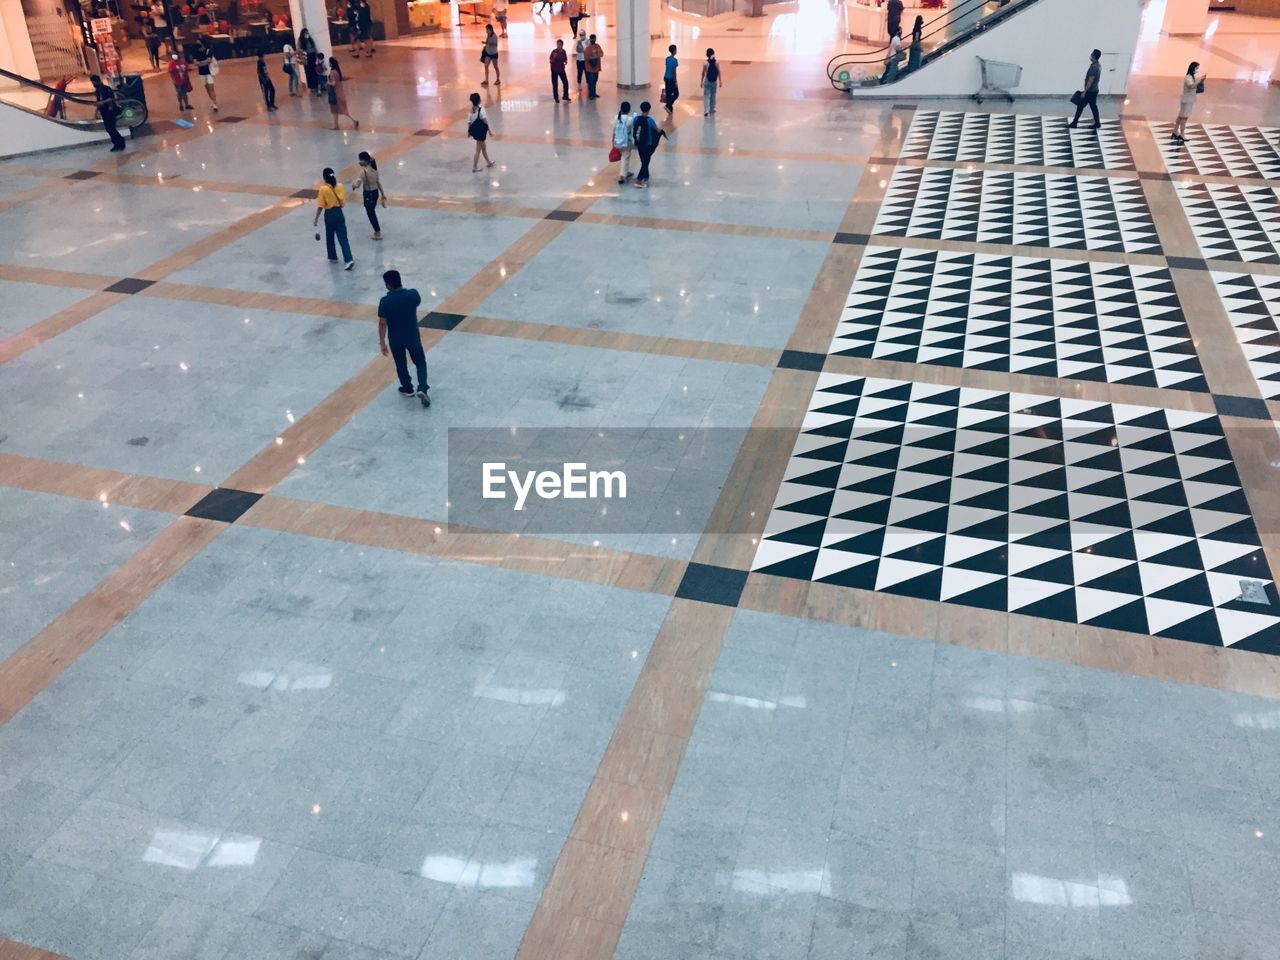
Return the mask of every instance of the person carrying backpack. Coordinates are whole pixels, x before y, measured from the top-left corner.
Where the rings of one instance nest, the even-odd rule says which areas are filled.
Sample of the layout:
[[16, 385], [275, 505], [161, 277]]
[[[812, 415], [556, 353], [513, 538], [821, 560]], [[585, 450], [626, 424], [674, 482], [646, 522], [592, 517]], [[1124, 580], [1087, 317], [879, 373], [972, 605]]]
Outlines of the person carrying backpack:
[[721, 69], [715, 57], [715, 50], [709, 47], [706, 52], [706, 61], [703, 65], [701, 83], [703, 91], [704, 117], [715, 113], [717, 93], [722, 84], [722, 76]]
[[667, 135], [650, 115], [651, 105], [647, 100], [640, 105], [641, 114], [633, 119], [633, 136], [635, 147], [640, 157], [640, 168], [636, 176], [635, 184], [636, 188], [647, 188], [649, 184], [649, 162], [661, 139]]
[[467, 133], [476, 143], [473, 159], [473, 172], [479, 172], [479, 162], [482, 154], [486, 162], [487, 167], [493, 167], [495, 162], [490, 159], [487, 149], [486, 141], [491, 132], [486, 113], [481, 103], [481, 96], [477, 93], [471, 93], [470, 98], [472, 109], [467, 122]]
[[613, 134], [613, 146], [620, 154], [620, 165], [618, 183], [623, 184], [634, 175], [629, 170], [634, 146], [634, 133], [633, 126], [635, 118], [631, 111], [631, 104], [625, 100], [621, 105], [615, 122]]

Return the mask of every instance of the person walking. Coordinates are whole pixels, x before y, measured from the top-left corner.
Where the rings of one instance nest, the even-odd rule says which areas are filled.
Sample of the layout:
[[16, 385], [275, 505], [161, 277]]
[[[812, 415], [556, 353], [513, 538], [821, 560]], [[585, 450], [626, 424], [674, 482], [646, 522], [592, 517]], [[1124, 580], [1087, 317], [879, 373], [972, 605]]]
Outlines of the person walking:
[[290, 96], [299, 97], [299, 84], [297, 63], [294, 48], [286, 43], [283, 48], [283, 71], [288, 78], [288, 92]]
[[333, 119], [333, 130], [339, 130], [339, 116], [345, 116], [353, 123], [354, 129], [358, 130], [360, 125], [358, 120], [352, 117], [349, 111], [348, 102], [345, 87], [345, 79], [337, 58], [331, 56], [328, 61], [329, 66], [327, 98]]
[[198, 74], [215, 113], [219, 111], [219, 106], [217, 102], [215, 86], [215, 78], [218, 71], [217, 62], [207, 38], [200, 36], [195, 44], [194, 55]]
[[491, 132], [486, 113], [482, 105], [479, 93], [471, 93], [470, 98], [472, 109], [467, 122], [467, 135], [476, 142], [473, 158], [473, 172], [479, 172], [479, 162], [481, 155], [485, 159], [487, 168], [494, 166], [494, 161], [489, 156], [487, 149], [487, 140]]
[[583, 16], [583, 12], [580, 0], [565, 0], [562, 9], [568, 18], [569, 22], [571, 37], [577, 37], [579, 33], [579, 24]]
[[1077, 128], [1079, 120], [1086, 106], [1090, 108], [1094, 121], [1094, 129], [1098, 129], [1102, 125], [1097, 105], [1098, 90], [1101, 74], [1100, 60], [1101, 50], [1095, 49], [1091, 53], [1089, 66], [1086, 72], [1083, 90], [1081, 91], [1074, 118], [1069, 124], [1069, 128]]
[[1198, 94], [1202, 93], [1204, 89], [1203, 84], [1206, 75], [1200, 71], [1200, 62], [1193, 61], [1189, 64], [1186, 74], [1183, 79], [1182, 90], [1178, 113], [1170, 139], [1175, 143], [1183, 145], [1186, 141], [1186, 125], [1193, 111]]
[[559, 103], [561, 99], [558, 83], [563, 87], [563, 98], [565, 102], [570, 102], [567, 68], [568, 56], [562, 39], [557, 39], [555, 48], [551, 52], [549, 56], [552, 89], [555, 102]]
[[149, 17], [142, 21], [142, 29], [143, 37], [152, 70], [160, 70], [160, 56], [161, 38]]
[[126, 150], [126, 143], [118, 131], [116, 123], [121, 111], [116, 99], [115, 91], [101, 80], [100, 75], [94, 74], [89, 78], [94, 88], [94, 92], [98, 114], [112, 143], [111, 152], [119, 152]]
[[904, 8], [903, 0], [888, 0], [886, 18], [887, 35], [891, 38], [896, 35], [901, 36], [901, 19]]
[[584, 83], [585, 73], [586, 48], [588, 44], [586, 30], [579, 33], [575, 42], [576, 82], [580, 95]]
[[595, 34], [589, 36], [589, 43], [584, 52], [585, 56], [585, 65], [588, 95], [589, 100], [598, 99], [596, 91], [601, 70], [604, 51], [602, 47], [597, 41]]
[[[430, 406], [429, 389], [425, 354], [422, 346], [416, 312], [421, 300], [419, 292], [413, 288], [403, 288], [400, 272], [393, 269], [382, 274], [387, 291], [378, 304], [378, 332], [380, 353], [393, 359], [400, 384], [398, 391], [404, 397], [418, 397], [424, 408]], [[416, 368], [418, 386], [415, 392], [408, 368], [407, 359], [412, 360]]]
[[268, 112], [273, 112], [277, 109], [275, 103], [275, 87], [269, 75], [264, 53], [260, 51], [257, 56], [257, 76], [263, 96], [265, 107]]
[[501, 85], [500, 70], [498, 63], [498, 39], [492, 24], [485, 24], [486, 35], [480, 61], [484, 64], [485, 72], [485, 78], [482, 82], [481, 86], [488, 86], [490, 65], [492, 64], [495, 75], [495, 85]]
[[[323, 182], [318, 191], [317, 207], [313, 223], [313, 228], [318, 224], [322, 215], [324, 220], [326, 249], [329, 261], [334, 263], [338, 262], [335, 240], [341, 248], [345, 262], [344, 269], [349, 271], [355, 266], [349, 244], [343, 207], [345, 206], [345, 192], [343, 187], [338, 181], [333, 168], [325, 168], [322, 172]], [[315, 239], [319, 239], [318, 232]]]
[[387, 197], [382, 188], [376, 160], [366, 150], [358, 153], [358, 161], [361, 171], [351, 186], [352, 191], [360, 190], [365, 211], [374, 231], [371, 239], [378, 241], [383, 240], [376, 209], [380, 199], [383, 209], [387, 204]]
[[615, 123], [612, 138], [613, 146], [620, 154], [620, 165], [618, 183], [623, 184], [634, 175], [630, 171], [631, 158], [634, 146], [634, 133], [633, 126], [635, 117], [631, 112], [631, 104], [626, 101], [622, 101]]
[[899, 78], [899, 74], [902, 43], [900, 35], [894, 34], [890, 39], [888, 54], [885, 61], [885, 70], [879, 82], [883, 84], [895, 81]]
[[318, 92], [318, 81], [315, 68], [315, 55], [317, 51], [316, 44], [307, 28], [303, 28], [298, 36], [298, 54], [301, 58], [306, 88], [315, 96]]
[[190, 65], [179, 51], [171, 55], [170, 62], [167, 69], [174, 87], [180, 111], [194, 109], [188, 100], [192, 87], [190, 76]]
[[355, 40], [353, 58], [359, 58], [363, 54], [370, 59], [374, 52], [372, 44], [372, 10], [369, 0], [356, 0], [350, 14], [354, 27], [354, 34]]
[[647, 100], [640, 104], [641, 114], [633, 119], [633, 137], [636, 149], [640, 157], [640, 168], [635, 180], [635, 188], [647, 188], [649, 184], [649, 163], [661, 139], [667, 135], [650, 115], [651, 105]]
[[168, 12], [164, 3], [159, 0], [155, 0], [150, 6], [149, 13], [152, 24], [157, 34], [164, 42], [170, 53], [178, 52], [173, 42], [173, 36], [168, 17]]
[[919, 68], [922, 60], [922, 39], [924, 24], [924, 16], [917, 16], [912, 29], [911, 42], [908, 52], [907, 72], [911, 72]]
[[706, 53], [706, 59], [702, 68], [701, 84], [703, 92], [704, 112], [704, 117], [716, 113], [716, 106], [718, 89], [722, 86], [722, 72], [715, 55], [714, 48], [707, 48]]
[[312, 93], [317, 96], [327, 92], [326, 58], [323, 52], [315, 51], [311, 56], [316, 83], [316, 88]]
[[505, 38], [508, 37], [507, 27], [508, 13], [507, 0], [492, 0], [493, 15], [499, 24], [501, 29], [501, 37]]
[[672, 114], [675, 103], [679, 96], [677, 77], [677, 71], [679, 63], [676, 55], [677, 51], [677, 46], [673, 44], [668, 47], [669, 53], [665, 60], [664, 69], [664, 86], [662, 98], [668, 114]]

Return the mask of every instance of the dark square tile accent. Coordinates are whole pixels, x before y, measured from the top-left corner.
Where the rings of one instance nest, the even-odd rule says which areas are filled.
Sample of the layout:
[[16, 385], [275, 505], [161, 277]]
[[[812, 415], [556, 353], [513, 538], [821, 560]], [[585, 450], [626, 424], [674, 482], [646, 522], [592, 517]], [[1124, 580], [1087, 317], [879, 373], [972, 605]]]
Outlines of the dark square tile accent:
[[867, 162], [869, 164], [873, 164], [893, 166], [897, 163], [897, 158], [884, 156], [869, 156]]
[[1139, 178], [1143, 180], [1168, 181], [1172, 180], [1171, 175], [1165, 172], [1157, 171], [1139, 171]]
[[66, 175], [64, 179], [77, 180], [87, 180], [95, 178], [101, 175], [99, 171], [79, 170]]
[[1200, 258], [1175, 256], [1169, 256], [1166, 258], [1167, 264], [1170, 268], [1194, 270], [1209, 270], [1208, 265], [1206, 261]]
[[262, 494], [238, 490], [231, 488], [217, 488], [208, 494], [186, 512], [188, 516], [224, 522], [230, 524], [237, 520], [262, 497]]
[[128, 294], [134, 294], [138, 293], [154, 284], [157, 281], [128, 277], [120, 280], [105, 288], [105, 292], [110, 292]]
[[895, 111], [910, 112], [914, 112], [917, 108], [915, 104], [896, 103], [892, 105], [891, 110]]
[[233, 124], [245, 121], [248, 118], [240, 116], [226, 116], [221, 118], [218, 122], [226, 124]]
[[432, 137], [439, 136], [442, 131], [437, 129], [424, 128], [416, 131], [414, 135], [420, 137]]
[[732, 60], [728, 62], [732, 65], [751, 65], [754, 61], [744, 60]]
[[737, 28], [726, 28], [726, 32], [744, 32], [746, 28], [739, 27]]
[[1271, 417], [1265, 400], [1260, 398], [1213, 394], [1213, 398], [1218, 415], [1270, 421]]
[[736, 607], [746, 583], [748, 571], [690, 562], [675, 595], [679, 598]]
[[545, 219], [559, 221], [572, 222], [577, 220], [581, 215], [579, 211], [562, 210], [558, 209], [550, 212], [546, 215]]
[[822, 371], [825, 363], [826, 355], [820, 353], [785, 349], [782, 353], [777, 365], [779, 368], [783, 368], [817, 372]]
[[318, 190], [314, 188], [304, 188], [292, 193], [290, 197], [302, 199], [316, 199], [318, 196]]
[[835, 243], [851, 245], [865, 245], [870, 241], [870, 236], [866, 234], [837, 232], [834, 236], [833, 241]]
[[447, 330], [453, 330], [465, 319], [465, 315], [453, 313], [431, 311], [418, 322], [421, 328]]

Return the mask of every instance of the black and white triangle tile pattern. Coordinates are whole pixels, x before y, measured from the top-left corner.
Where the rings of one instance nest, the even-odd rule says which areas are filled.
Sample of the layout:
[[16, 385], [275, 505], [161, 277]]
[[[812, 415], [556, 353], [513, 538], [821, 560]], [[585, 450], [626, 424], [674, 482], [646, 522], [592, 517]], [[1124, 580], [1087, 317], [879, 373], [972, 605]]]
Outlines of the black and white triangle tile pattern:
[[[860, 377], [823, 374], [818, 385], [753, 564], [758, 572], [1175, 638], [1280, 653], [1280, 600], [1216, 415]], [[1242, 600], [1242, 580], [1261, 586], [1270, 604]]]
[[1187, 143], [1181, 145], [1170, 142], [1173, 124], [1152, 122], [1150, 126], [1163, 155], [1168, 172], [1280, 180], [1280, 128], [1215, 124], [1187, 124]]
[[1010, 256], [982, 253], [871, 247], [861, 263], [830, 349], [831, 354], [1058, 377], [1202, 391], [1208, 389], [1169, 273], [1166, 268]]
[[1225, 308], [1262, 395], [1267, 398], [1280, 399], [1280, 277], [1238, 273], [1214, 272], [1213, 277]]
[[1280, 263], [1280, 191], [1272, 187], [1176, 181], [1175, 186], [1193, 230], [1205, 258], [1258, 263]]
[[1083, 168], [1134, 169], [1135, 165], [1120, 124], [1105, 125], [1101, 130], [1069, 129], [1065, 117], [1024, 114], [993, 114], [963, 111], [917, 111], [901, 153], [901, 157], [945, 161], [998, 163]]
[[873, 232], [880, 235], [1137, 253], [1158, 253], [1160, 249], [1156, 230], [1139, 181], [1136, 177], [1076, 176], [927, 167], [897, 167], [887, 190]]

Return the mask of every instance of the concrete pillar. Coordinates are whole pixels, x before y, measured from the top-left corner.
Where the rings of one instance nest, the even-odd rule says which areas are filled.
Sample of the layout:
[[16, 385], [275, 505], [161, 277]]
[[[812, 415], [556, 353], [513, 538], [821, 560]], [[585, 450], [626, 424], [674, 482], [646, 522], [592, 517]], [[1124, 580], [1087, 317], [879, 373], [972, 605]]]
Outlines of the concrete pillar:
[[1208, 25], [1208, 3], [1203, 0], [1167, 0], [1162, 32], [1172, 36], [1203, 36]]
[[[20, 0], [0, 0], [0, 68], [33, 79], [40, 79], [39, 70], [30, 38], [24, 11]], [[12, 82], [0, 77], [0, 85], [11, 85]]]
[[617, 66], [617, 84], [620, 89], [639, 89], [649, 86], [650, 12], [651, 0], [618, 0], [615, 21], [616, 41], [615, 62]]
[[290, 11], [295, 39], [304, 27], [309, 30], [317, 45], [317, 49], [328, 56], [333, 54], [333, 44], [330, 38], [327, 9], [324, 0], [289, 0]]

